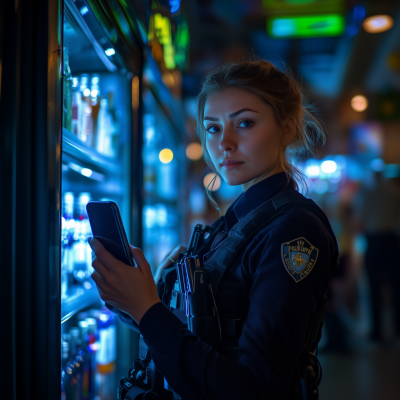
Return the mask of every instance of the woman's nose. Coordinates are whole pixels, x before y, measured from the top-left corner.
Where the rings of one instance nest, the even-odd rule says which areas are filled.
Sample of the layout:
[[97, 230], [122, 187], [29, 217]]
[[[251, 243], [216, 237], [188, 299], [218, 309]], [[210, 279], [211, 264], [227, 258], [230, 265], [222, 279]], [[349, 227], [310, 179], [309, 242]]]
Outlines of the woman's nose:
[[236, 150], [237, 146], [237, 145], [234, 139], [234, 133], [231, 129], [227, 128], [228, 129], [224, 129], [219, 146], [220, 151], [223, 152], [231, 152]]

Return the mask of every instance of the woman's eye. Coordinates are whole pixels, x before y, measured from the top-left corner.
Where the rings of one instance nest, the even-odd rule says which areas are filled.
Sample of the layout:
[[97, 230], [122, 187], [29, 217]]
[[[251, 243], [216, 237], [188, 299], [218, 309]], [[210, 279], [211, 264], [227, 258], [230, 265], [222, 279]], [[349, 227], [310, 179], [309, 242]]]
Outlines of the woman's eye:
[[211, 133], [215, 133], [219, 131], [219, 127], [215, 126], [210, 126], [206, 128], [207, 132]]
[[244, 120], [240, 122], [239, 127], [243, 128], [247, 128], [253, 125], [254, 123], [253, 121], [249, 120]]

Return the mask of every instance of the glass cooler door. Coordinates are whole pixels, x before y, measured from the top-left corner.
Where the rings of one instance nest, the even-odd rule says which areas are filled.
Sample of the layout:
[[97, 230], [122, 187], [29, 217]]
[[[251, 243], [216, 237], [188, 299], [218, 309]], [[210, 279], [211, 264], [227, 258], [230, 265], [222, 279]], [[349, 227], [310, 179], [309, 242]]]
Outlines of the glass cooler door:
[[[131, 218], [130, 214], [131, 132], [131, 87], [133, 75], [126, 66], [106, 34], [85, 2], [66, 0], [64, 12], [63, 47], [63, 100], [62, 183], [61, 294], [62, 352], [61, 372], [65, 399], [111, 400], [116, 398], [117, 378], [126, 373], [131, 362], [130, 331], [105, 307], [91, 278], [92, 253], [87, 241], [91, 231], [86, 212], [87, 201], [112, 200], [118, 204], [129, 240]], [[124, 342], [124, 348], [118, 348], [117, 342]]]

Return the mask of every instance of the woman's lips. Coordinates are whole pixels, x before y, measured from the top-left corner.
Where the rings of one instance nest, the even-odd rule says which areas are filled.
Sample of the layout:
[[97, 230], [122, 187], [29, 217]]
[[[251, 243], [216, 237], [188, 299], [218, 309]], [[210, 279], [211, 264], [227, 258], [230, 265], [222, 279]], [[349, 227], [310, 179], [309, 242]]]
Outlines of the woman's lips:
[[245, 162], [242, 162], [234, 160], [224, 160], [221, 164], [224, 169], [230, 170], [238, 167], [242, 165]]

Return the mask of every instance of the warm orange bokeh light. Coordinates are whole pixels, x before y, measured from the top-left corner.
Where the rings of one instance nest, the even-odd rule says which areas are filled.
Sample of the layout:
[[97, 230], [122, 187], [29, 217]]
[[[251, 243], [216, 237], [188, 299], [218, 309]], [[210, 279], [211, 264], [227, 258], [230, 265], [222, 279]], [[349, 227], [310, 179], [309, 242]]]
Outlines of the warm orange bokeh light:
[[187, 157], [191, 160], [198, 160], [201, 158], [203, 153], [201, 144], [196, 142], [193, 142], [189, 144], [186, 149], [186, 153]]
[[159, 154], [159, 158], [161, 162], [165, 164], [170, 163], [173, 159], [173, 153], [170, 149], [166, 148], [166, 149], [161, 150]]
[[351, 106], [355, 111], [360, 112], [365, 111], [368, 107], [368, 101], [366, 97], [362, 95], [356, 95], [358, 96], [354, 96], [351, 100]]
[[378, 33], [386, 31], [392, 28], [394, 23], [393, 18], [388, 15], [376, 15], [365, 19], [363, 23], [363, 27], [366, 32], [371, 33]]

